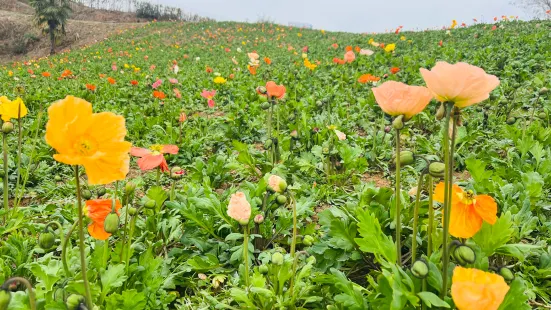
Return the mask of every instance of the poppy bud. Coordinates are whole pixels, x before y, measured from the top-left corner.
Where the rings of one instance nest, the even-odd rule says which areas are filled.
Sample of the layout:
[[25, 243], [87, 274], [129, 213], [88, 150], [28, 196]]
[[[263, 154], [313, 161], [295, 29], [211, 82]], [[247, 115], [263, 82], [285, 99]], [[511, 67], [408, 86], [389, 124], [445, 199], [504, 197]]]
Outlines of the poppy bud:
[[264, 216], [262, 214], [258, 214], [253, 218], [255, 219], [253, 219], [256, 224], [260, 224], [264, 222]]
[[432, 162], [429, 166], [429, 173], [432, 177], [439, 178], [443, 178], [445, 174], [445, 169], [446, 167], [444, 163], [438, 162]]
[[312, 255], [308, 257], [306, 261], [308, 261], [306, 262], [310, 264], [314, 264], [316, 263], [316, 259], [315, 256]]
[[144, 207], [148, 209], [152, 209], [155, 208], [156, 204], [156, 201], [151, 199], [147, 200], [144, 204]]
[[97, 189], [97, 197], [101, 197], [105, 195], [106, 193], [106, 189], [103, 187], [101, 187]]
[[55, 236], [51, 232], [46, 230], [41, 234], [40, 234], [38, 242], [40, 247], [45, 250], [49, 249], [53, 247], [55, 242]]
[[509, 117], [506, 121], [506, 122], [508, 125], [512, 125], [516, 123], [516, 118], [514, 117]]
[[547, 114], [544, 112], [540, 112], [538, 115], [539, 118], [541, 119], [545, 119], [547, 118]]
[[389, 126], [385, 126], [384, 130], [386, 132], [384, 133], [389, 133], [391, 131], [391, 127]]
[[270, 149], [272, 147], [273, 143], [272, 139], [269, 139], [265, 141], [264, 145], [264, 149]]
[[5, 134], [11, 133], [13, 131], [14, 127], [13, 123], [9, 122], [4, 122], [2, 125], [2, 132]]
[[284, 205], [287, 201], [287, 197], [283, 195], [278, 195], [276, 199], [277, 204], [282, 205]]
[[69, 310], [74, 310], [81, 309], [78, 307], [85, 303], [85, 300], [83, 296], [81, 295], [74, 294], [72, 295], [71, 295], [67, 298], [66, 305]]
[[295, 139], [293, 140], [298, 140], [299, 138], [297, 130], [293, 130], [290, 134], [291, 138]]
[[61, 176], [57, 175], [55, 175], [54, 178], [55, 181], [58, 182], [62, 181], [62, 180]]
[[311, 246], [313, 244], [314, 238], [314, 237], [310, 235], [305, 235], [307, 236], [304, 236], [303, 240], [303, 244], [307, 246]]
[[403, 115], [399, 115], [401, 116], [396, 117], [392, 123], [392, 125], [395, 129], [399, 130], [403, 128], [404, 127], [403, 120]]
[[11, 300], [11, 293], [6, 290], [2, 289], [0, 289], [0, 310], [7, 310]]
[[[399, 155], [400, 164], [403, 165], [410, 165], [414, 163], [414, 156], [413, 152], [409, 151], [401, 151]], [[395, 163], [397, 162], [395, 158]]]
[[277, 252], [272, 255], [272, 264], [277, 265], [282, 265], [284, 260], [283, 254], [279, 252]]
[[446, 108], [445, 107], [442, 103], [436, 112], [436, 116], [435, 114], [436, 120], [440, 120], [444, 118], [446, 112]]
[[269, 270], [268, 266], [266, 265], [260, 265], [259, 268], [259, 272], [262, 274], [267, 274]]
[[268, 110], [270, 107], [270, 103], [268, 102], [264, 102], [260, 105], [261, 109], [266, 110]]
[[86, 189], [84, 191], [83, 189], [81, 193], [82, 197], [86, 200], [89, 200], [92, 196], [92, 194], [90, 190]]
[[324, 155], [328, 155], [329, 153], [329, 148], [325, 147], [322, 149], [323, 156]]
[[539, 90], [539, 94], [542, 95], [544, 95], [548, 93], [549, 90], [547, 89], [549, 88], [543, 87]]
[[454, 256], [458, 263], [461, 265], [471, 264], [475, 262], [476, 258], [476, 255], [474, 251], [469, 247], [465, 245], [461, 245], [456, 248], [454, 252]]
[[106, 218], [105, 217], [104, 228], [105, 232], [112, 234], [118, 231], [119, 225], [119, 217], [116, 213], [112, 212], [113, 213], [108, 214]]
[[417, 278], [421, 279], [425, 278], [428, 274], [429, 270], [428, 266], [426, 262], [422, 260], [418, 260], [416, 261], [415, 261], [411, 268], [411, 271], [413, 275]]
[[325, 104], [323, 102], [318, 100], [317, 102], [316, 100], [316, 105], [319, 107], [321, 107]]
[[127, 182], [125, 186], [125, 193], [128, 197], [129, 196], [133, 194], [136, 187], [135, 183], [131, 182]]
[[256, 89], [256, 91], [258, 94], [265, 95], [267, 94], [267, 90], [266, 87], [262, 86], [258, 86]]
[[133, 207], [129, 207], [128, 210], [128, 214], [132, 216], [133, 216], [137, 213], [137, 209]]
[[177, 180], [181, 179], [184, 174], [184, 170], [180, 167], [176, 166], [172, 168], [170, 172], [170, 176], [173, 180]]
[[499, 269], [499, 271], [500, 275], [508, 282], [509, 282], [513, 281], [515, 277], [511, 270], [505, 267], [503, 267]]

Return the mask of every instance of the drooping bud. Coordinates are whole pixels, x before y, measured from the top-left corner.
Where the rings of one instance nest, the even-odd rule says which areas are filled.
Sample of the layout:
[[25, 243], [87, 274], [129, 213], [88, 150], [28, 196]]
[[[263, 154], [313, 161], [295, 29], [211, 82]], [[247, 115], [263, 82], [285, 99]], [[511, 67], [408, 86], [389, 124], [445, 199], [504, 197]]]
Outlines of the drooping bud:
[[268, 266], [266, 265], [260, 265], [259, 268], [259, 272], [262, 274], [267, 274], [269, 270]]
[[261, 103], [260, 107], [262, 108], [260, 109], [267, 110], [269, 109], [271, 105], [270, 103], [266, 101], [266, 102]]
[[147, 200], [144, 204], [144, 207], [148, 209], [152, 209], [155, 208], [156, 204], [156, 201], [151, 199]]
[[509, 117], [506, 121], [507, 124], [510, 125], [511, 125], [515, 124], [517, 119], [514, 117]]
[[413, 275], [417, 278], [421, 279], [425, 278], [428, 274], [429, 270], [428, 266], [426, 262], [422, 260], [418, 260], [416, 261], [415, 261], [411, 268], [411, 271]]
[[276, 175], [271, 175], [268, 179], [268, 189], [274, 192], [281, 193], [282, 193], [286, 190], [288, 185], [284, 179]]
[[0, 289], [0, 310], [7, 310], [11, 300], [11, 293], [8, 291], [4, 289]]
[[436, 117], [436, 120], [442, 120], [444, 117], [446, 112], [446, 108], [444, 104], [441, 104], [439, 108], [437, 109], [435, 117]]
[[277, 265], [282, 265], [284, 260], [284, 257], [282, 253], [278, 252], [277, 252], [272, 255], [272, 264]]
[[178, 180], [182, 178], [185, 172], [181, 167], [176, 166], [172, 168], [170, 172], [170, 177], [174, 180]]
[[503, 267], [499, 269], [499, 274], [508, 282], [514, 281], [515, 277], [511, 270], [505, 267]]
[[206, 280], [207, 278], [207, 276], [203, 273], [199, 273], [198, 276], [199, 279], [202, 280]]
[[454, 256], [458, 263], [463, 266], [467, 264], [471, 264], [475, 262], [476, 258], [476, 255], [474, 251], [469, 247], [465, 245], [461, 245], [456, 248], [454, 252]]
[[81, 295], [74, 294], [72, 295], [71, 295], [67, 298], [66, 305], [69, 310], [76, 310], [81, 309], [80, 306], [85, 303], [85, 298]]
[[49, 249], [53, 247], [55, 243], [55, 238], [54, 234], [47, 230], [40, 234], [38, 242], [40, 247], [45, 250]]
[[304, 236], [303, 240], [303, 244], [307, 246], [311, 246], [313, 244], [314, 238], [314, 237], [310, 235], [305, 235], [307, 236]]
[[4, 122], [2, 125], [2, 132], [5, 134], [11, 133], [13, 131], [14, 127], [13, 123], [9, 122]]
[[128, 207], [128, 210], [127, 211], [130, 216], [132, 216], [136, 215], [137, 211], [138, 210], [134, 207]]
[[273, 144], [273, 143], [272, 139], [269, 139], [265, 141], [264, 145], [264, 149], [266, 149], [266, 150], [271, 148]]
[[544, 112], [540, 112], [538, 115], [539, 118], [541, 119], [545, 119], [547, 118], [547, 114]]
[[403, 120], [403, 115], [399, 115], [401, 116], [396, 117], [392, 123], [393, 128], [398, 129], [396, 130], [400, 130], [404, 127]]
[[[401, 151], [399, 155], [400, 164], [403, 165], [410, 165], [414, 163], [414, 156], [413, 152], [409, 151]], [[395, 164], [396, 162], [397, 158], [396, 160], [395, 158]]]
[[119, 227], [119, 217], [116, 213], [112, 212], [113, 213], [108, 214], [106, 218], [105, 217], [104, 228], [105, 232], [112, 234], [117, 232]]
[[258, 94], [265, 95], [267, 94], [267, 90], [265, 86], [258, 86], [256, 89], [256, 91]]
[[445, 169], [446, 167], [444, 163], [438, 162], [432, 162], [429, 166], [429, 173], [432, 177], [439, 178], [443, 178], [445, 174]]
[[257, 224], [260, 224], [264, 222], [264, 216], [262, 214], [258, 214], [254, 217], [253, 221]]
[[105, 195], [106, 194], [106, 190], [105, 187], [99, 187], [97, 190], [97, 197], [101, 197]]
[[134, 193], [136, 186], [136, 184], [132, 182], [127, 182], [125, 186], [125, 194], [128, 196], [132, 195]]
[[84, 190], [82, 190], [81, 194], [84, 199], [87, 200], [91, 199], [92, 195], [92, 192], [90, 190], [86, 189]]
[[287, 203], [287, 197], [283, 195], [278, 195], [276, 199], [277, 204], [282, 205], [283, 205]]

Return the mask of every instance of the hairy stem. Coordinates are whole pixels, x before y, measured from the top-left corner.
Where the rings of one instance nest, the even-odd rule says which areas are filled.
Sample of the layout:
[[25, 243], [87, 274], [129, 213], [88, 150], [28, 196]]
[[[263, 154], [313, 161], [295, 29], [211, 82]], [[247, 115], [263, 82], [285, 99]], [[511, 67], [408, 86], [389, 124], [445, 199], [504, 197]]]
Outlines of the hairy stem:
[[84, 245], [84, 235], [83, 212], [81, 202], [80, 178], [79, 175], [79, 167], [75, 165], [75, 176], [76, 186], [77, 204], [78, 214], [79, 236], [79, 246], [81, 266], [81, 271], [84, 285], [84, 289], [85, 293], [86, 303], [89, 309], [93, 309], [94, 308], [92, 300], [90, 286], [87, 278], [86, 265], [86, 261]]

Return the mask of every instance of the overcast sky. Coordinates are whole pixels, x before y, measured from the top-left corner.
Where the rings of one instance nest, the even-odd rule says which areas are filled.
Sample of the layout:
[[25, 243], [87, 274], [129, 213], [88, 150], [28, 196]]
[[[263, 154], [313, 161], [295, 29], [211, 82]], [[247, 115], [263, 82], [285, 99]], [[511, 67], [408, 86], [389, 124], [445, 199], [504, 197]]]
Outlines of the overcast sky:
[[461, 24], [462, 22], [471, 23], [473, 18], [490, 22], [494, 16], [511, 15], [518, 16], [522, 19], [527, 17], [523, 10], [509, 4], [509, 0], [362, 0], [191, 0], [152, 0], [152, 2], [173, 5], [192, 12], [219, 20], [248, 21], [253, 22], [264, 16], [282, 24], [297, 22], [312, 24], [314, 28], [335, 31], [362, 32], [381, 32], [403, 25], [405, 30], [412, 30], [438, 27], [451, 24], [451, 20], [455, 19]]

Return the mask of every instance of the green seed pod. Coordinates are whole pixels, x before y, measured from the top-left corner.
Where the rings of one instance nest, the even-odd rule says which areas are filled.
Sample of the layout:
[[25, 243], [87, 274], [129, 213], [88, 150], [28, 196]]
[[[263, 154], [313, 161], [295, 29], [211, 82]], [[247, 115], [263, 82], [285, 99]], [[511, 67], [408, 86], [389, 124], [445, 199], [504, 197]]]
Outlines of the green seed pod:
[[137, 213], [137, 209], [133, 207], [129, 207], [128, 210], [128, 214], [132, 216], [133, 216]]
[[442, 120], [444, 117], [446, 112], [446, 108], [445, 108], [444, 104], [441, 104], [439, 108], [437, 109], [435, 117], [436, 117], [436, 120]]
[[4, 122], [2, 125], [2, 132], [5, 134], [11, 133], [14, 129], [14, 127], [13, 123], [9, 122]]
[[476, 259], [476, 255], [474, 251], [469, 247], [465, 245], [461, 245], [456, 248], [454, 252], [454, 256], [458, 262], [462, 265], [470, 264], [474, 263]]
[[51, 248], [54, 246], [55, 242], [55, 238], [54, 234], [49, 231], [46, 231], [41, 234], [40, 234], [39, 238], [38, 243], [41, 248], [46, 250]]
[[307, 236], [304, 236], [303, 240], [303, 244], [307, 246], [311, 246], [313, 244], [314, 238], [314, 237], [310, 235], [305, 235]]
[[517, 119], [514, 117], [509, 117], [506, 121], [507, 124], [510, 125], [511, 125], [515, 124]]
[[403, 115], [399, 115], [401, 116], [396, 117], [392, 123], [392, 125], [395, 129], [399, 130], [403, 128], [404, 127], [403, 120]]
[[108, 214], [106, 218], [105, 217], [104, 228], [105, 232], [112, 234], [117, 232], [119, 227], [119, 217], [116, 213], [112, 212], [113, 213]]
[[152, 209], [156, 207], [156, 203], [155, 200], [149, 199], [151, 200], [147, 200], [144, 204], [144, 207], [148, 209]]
[[101, 187], [97, 189], [97, 197], [101, 197], [105, 195], [106, 193], [106, 189], [103, 187]]
[[260, 273], [263, 274], [267, 274], [269, 270], [269, 269], [267, 265], [260, 265], [259, 268]]
[[278, 195], [276, 199], [276, 201], [279, 205], [283, 205], [287, 203], [287, 197], [283, 195]]
[[413, 275], [417, 278], [421, 279], [425, 278], [428, 274], [429, 270], [428, 266], [426, 262], [422, 260], [418, 260], [416, 261], [415, 261], [411, 268], [411, 271]]
[[432, 177], [439, 178], [443, 178], [445, 174], [445, 169], [446, 167], [444, 163], [438, 162], [432, 162], [429, 166], [429, 173]]
[[503, 267], [499, 269], [499, 271], [500, 275], [508, 282], [509, 282], [513, 281], [515, 277], [511, 270], [505, 267]]
[[275, 252], [272, 256], [272, 264], [277, 265], [279, 265], [278, 266], [283, 264], [284, 258], [283, 254], [282, 254], [279, 252]]
[[[403, 166], [404, 165], [410, 165], [414, 163], [414, 153], [410, 151], [401, 151], [399, 155], [400, 164]], [[395, 158], [395, 162], [396, 164], [396, 160]]]
[[85, 190], [82, 190], [81, 194], [83, 198], [83, 199], [87, 200], [91, 199], [92, 195], [91, 191], [87, 189], [83, 189]]
[[0, 289], [0, 310], [7, 310], [11, 300], [11, 293], [4, 289]]
[[85, 299], [82, 295], [72, 294], [67, 298], [66, 305], [69, 310], [78, 310], [80, 305], [85, 303]]
[[268, 110], [269, 109], [271, 105], [270, 103], [266, 101], [267, 102], [264, 102], [260, 105], [261, 109], [266, 110]]
[[272, 139], [269, 139], [265, 141], [264, 145], [264, 149], [270, 149], [272, 147], [273, 143]]

